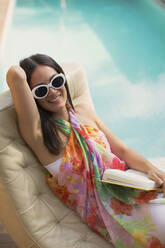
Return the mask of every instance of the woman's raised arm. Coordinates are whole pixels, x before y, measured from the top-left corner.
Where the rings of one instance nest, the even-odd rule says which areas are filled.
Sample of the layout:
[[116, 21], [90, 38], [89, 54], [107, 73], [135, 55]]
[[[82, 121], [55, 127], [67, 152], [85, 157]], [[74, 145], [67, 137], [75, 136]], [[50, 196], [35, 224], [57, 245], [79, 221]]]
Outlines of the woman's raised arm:
[[33, 97], [29, 86], [26, 79], [26, 75], [23, 69], [19, 66], [13, 66], [8, 70], [6, 78], [7, 79], [7, 83], [10, 89], [14, 105], [17, 113], [18, 119], [18, 123], [20, 131], [22, 135], [25, 140], [30, 146], [33, 150], [33, 146], [35, 145], [36, 141], [40, 140], [41, 142], [42, 136], [41, 125], [40, 116], [38, 111], [37, 106]]

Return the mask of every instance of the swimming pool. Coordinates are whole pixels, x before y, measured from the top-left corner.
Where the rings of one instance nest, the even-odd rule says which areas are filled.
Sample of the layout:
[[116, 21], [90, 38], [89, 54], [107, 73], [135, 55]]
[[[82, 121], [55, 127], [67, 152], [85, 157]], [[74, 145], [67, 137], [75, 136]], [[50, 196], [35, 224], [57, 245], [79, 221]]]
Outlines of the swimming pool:
[[[37, 52], [45, 53], [55, 58], [57, 62], [66, 61], [78, 61], [83, 64], [86, 69], [89, 81], [89, 85], [92, 96], [97, 112], [107, 125], [111, 128], [113, 132], [123, 140], [126, 144], [147, 157], [158, 157], [165, 156], [164, 148], [165, 146], [165, 133], [164, 129], [165, 117], [165, 102], [164, 98], [165, 94], [165, 51], [164, 47], [165, 41], [165, 31], [164, 27], [165, 19], [165, 9], [158, 5], [156, 1], [148, 0], [97, 0], [93, 1], [85, 0], [17, 0], [12, 26], [9, 34], [4, 57], [2, 65], [4, 74], [9, 66], [16, 63], [22, 58]], [[3, 83], [3, 90], [7, 87]]]

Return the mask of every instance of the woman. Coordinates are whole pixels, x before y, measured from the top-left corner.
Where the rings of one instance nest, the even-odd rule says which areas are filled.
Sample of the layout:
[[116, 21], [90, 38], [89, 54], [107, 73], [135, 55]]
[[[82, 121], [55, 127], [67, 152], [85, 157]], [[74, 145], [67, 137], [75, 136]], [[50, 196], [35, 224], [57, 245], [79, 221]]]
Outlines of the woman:
[[68, 87], [65, 75], [62, 69], [53, 59], [48, 56], [40, 54], [37, 54], [25, 59], [20, 62], [20, 66], [12, 66], [7, 73], [7, 83], [10, 88], [18, 119], [18, 123], [21, 134], [26, 142], [33, 151], [43, 166], [49, 171], [49, 175], [46, 179], [50, 187], [63, 202], [76, 211], [87, 224], [100, 235], [109, 241], [112, 241], [115, 247], [154, 247], [165, 247], [165, 239], [162, 233], [162, 229], [165, 225], [153, 216], [164, 209], [164, 205], [156, 204], [149, 204], [149, 202], [161, 202], [162, 195], [154, 191], [146, 192], [128, 189], [123, 187], [109, 185], [100, 183], [100, 179], [103, 173], [106, 168], [116, 168], [124, 170], [126, 164], [130, 167], [148, 174], [148, 176], [162, 186], [163, 193], [165, 197], [165, 174], [137, 153], [126, 146], [120, 139], [116, 137], [89, 106], [84, 103], [73, 106]]

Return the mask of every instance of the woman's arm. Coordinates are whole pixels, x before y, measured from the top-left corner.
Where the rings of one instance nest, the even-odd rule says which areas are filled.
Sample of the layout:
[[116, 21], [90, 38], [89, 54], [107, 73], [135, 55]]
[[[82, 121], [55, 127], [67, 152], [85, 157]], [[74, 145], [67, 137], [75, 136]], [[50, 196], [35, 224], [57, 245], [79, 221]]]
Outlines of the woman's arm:
[[26, 141], [29, 145], [32, 145], [33, 141], [33, 139], [37, 138], [42, 135], [41, 130], [41, 126], [39, 113], [34, 99], [28, 84], [26, 80], [26, 75], [23, 69], [19, 66], [13, 66], [8, 70], [6, 78], [7, 79], [7, 83], [10, 89], [13, 101], [13, 103], [15, 107], [18, 119], [18, 124], [22, 135]]
[[122, 160], [126, 162], [130, 168], [132, 168], [143, 172], [147, 174], [148, 174], [149, 178], [153, 179], [159, 185], [163, 184], [164, 197], [165, 195], [165, 174], [156, 167], [146, 159], [138, 153], [135, 151], [129, 148], [115, 135], [112, 132], [103, 122], [96, 114], [96, 123], [99, 129], [104, 133], [108, 140], [110, 144], [112, 152]]
[[18, 119], [18, 123], [19, 129], [23, 138], [33, 151], [36, 155], [42, 164], [45, 165], [49, 164], [57, 160], [61, 155], [57, 156], [49, 152], [44, 143], [42, 131], [41, 126], [41, 122], [40, 117], [37, 106], [31, 92], [31, 90], [26, 80], [26, 75], [23, 69], [19, 66], [12, 66], [9, 70], [6, 77], [8, 85], [10, 89], [13, 101], [13, 103], [15, 107]]

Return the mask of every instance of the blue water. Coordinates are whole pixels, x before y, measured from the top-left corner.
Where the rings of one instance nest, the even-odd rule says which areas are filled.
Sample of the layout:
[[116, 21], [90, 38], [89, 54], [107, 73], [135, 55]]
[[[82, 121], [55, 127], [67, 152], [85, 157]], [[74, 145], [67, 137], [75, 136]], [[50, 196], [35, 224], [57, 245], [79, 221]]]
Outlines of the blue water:
[[55, 58], [57, 62], [66, 61], [77, 61], [83, 64], [87, 73], [91, 93], [97, 112], [111, 130], [129, 146], [147, 157], [158, 157], [165, 156], [165, 133], [164, 129], [165, 117], [165, 44], [165, 8], [160, 6], [153, 0], [97, 0], [93, 1], [85, 0], [17, 0], [12, 26], [9, 34], [3, 61], [4, 73], [10, 65], [17, 63], [22, 58], [38, 52], [45, 53]]

